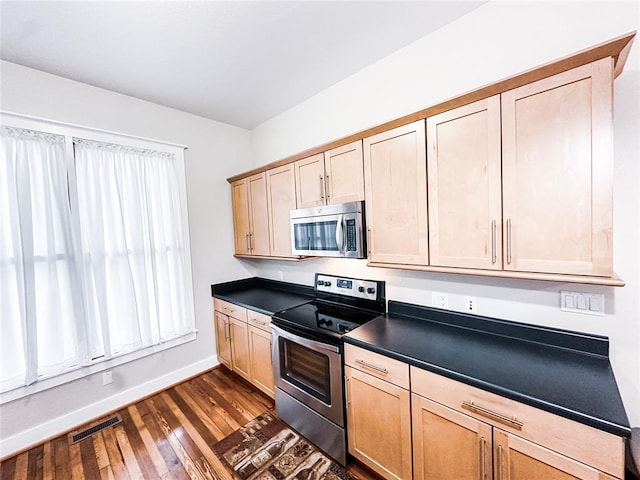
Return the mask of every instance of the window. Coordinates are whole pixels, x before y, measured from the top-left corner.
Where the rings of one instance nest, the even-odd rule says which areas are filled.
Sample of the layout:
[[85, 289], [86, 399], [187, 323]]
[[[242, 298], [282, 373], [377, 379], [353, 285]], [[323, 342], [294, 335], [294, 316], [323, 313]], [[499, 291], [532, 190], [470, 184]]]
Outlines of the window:
[[52, 376], [186, 336], [195, 332], [184, 188], [183, 148], [66, 127], [64, 135], [2, 125], [0, 132], [0, 391], [5, 392]]

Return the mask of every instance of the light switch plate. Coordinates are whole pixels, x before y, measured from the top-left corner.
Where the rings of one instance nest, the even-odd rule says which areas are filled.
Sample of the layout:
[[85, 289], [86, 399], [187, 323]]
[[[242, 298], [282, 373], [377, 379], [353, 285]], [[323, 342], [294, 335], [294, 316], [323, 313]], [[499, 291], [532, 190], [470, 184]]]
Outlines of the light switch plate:
[[448, 307], [448, 295], [445, 293], [436, 292], [432, 292], [432, 307], [447, 309]]
[[604, 316], [604, 294], [593, 294], [581, 292], [564, 291], [560, 291], [560, 310], [568, 312]]

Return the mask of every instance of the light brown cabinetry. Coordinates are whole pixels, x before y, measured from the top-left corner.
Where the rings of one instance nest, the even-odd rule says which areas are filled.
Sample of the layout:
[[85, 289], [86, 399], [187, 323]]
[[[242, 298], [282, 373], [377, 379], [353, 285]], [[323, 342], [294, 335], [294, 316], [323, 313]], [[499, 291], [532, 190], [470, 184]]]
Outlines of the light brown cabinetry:
[[368, 264], [384, 263], [418, 265], [428, 265], [427, 190], [425, 130], [425, 122], [422, 120], [417, 122], [393, 129], [364, 139], [365, 202], [368, 240]]
[[495, 96], [427, 118], [427, 167], [428, 175], [429, 263], [433, 266], [463, 267], [498, 270], [502, 268], [502, 240], [501, 147], [500, 96]]
[[220, 362], [273, 398], [274, 394], [274, 376], [271, 355], [270, 317], [254, 311], [216, 298], [214, 302], [214, 312], [217, 354]]
[[362, 142], [360, 140], [295, 162], [295, 175], [297, 190], [297, 202], [298, 208], [302, 208], [364, 200], [363, 161]]
[[506, 270], [604, 276], [612, 276], [612, 111], [613, 59], [608, 57], [506, 92], [502, 94], [503, 193], [505, 253], [504, 266]]
[[268, 395], [273, 398], [275, 396], [274, 373], [271, 354], [272, 340], [270, 329], [270, 317], [260, 313], [249, 310], [248, 311], [250, 366], [250, 381]]
[[269, 222], [269, 243], [271, 256], [288, 257], [292, 256], [291, 240], [290, 211], [296, 208], [296, 194], [294, 168], [293, 164], [286, 165], [266, 171], [268, 216]]
[[[437, 479], [441, 468], [449, 468], [442, 463], [461, 461], [458, 466], [461, 476], [455, 478], [479, 478], [483, 470], [487, 479], [494, 478], [503, 480], [524, 478], [567, 479], [573, 478], [586, 479], [624, 478], [624, 442], [621, 438], [593, 428], [412, 366], [411, 371], [413, 414], [414, 470], [418, 479]], [[451, 444], [440, 464], [429, 464], [434, 452], [426, 451], [436, 435], [458, 440]], [[488, 469], [488, 459], [493, 459], [492, 467]]]
[[253, 255], [266, 256], [270, 255], [269, 240], [269, 223], [267, 199], [266, 177], [264, 172], [237, 181], [232, 183], [232, 201], [234, 225], [235, 253], [239, 255]]
[[351, 454], [370, 468], [387, 479], [412, 479], [409, 382], [408, 366], [395, 360], [349, 345], [345, 345], [345, 375], [347, 406], [348, 449]]
[[218, 360], [228, 368], [232, 368], [231, 359], [231, 343], [229, 319], [227, 315], [218, 311], [214, 311], [216, 343], [216, 345]]

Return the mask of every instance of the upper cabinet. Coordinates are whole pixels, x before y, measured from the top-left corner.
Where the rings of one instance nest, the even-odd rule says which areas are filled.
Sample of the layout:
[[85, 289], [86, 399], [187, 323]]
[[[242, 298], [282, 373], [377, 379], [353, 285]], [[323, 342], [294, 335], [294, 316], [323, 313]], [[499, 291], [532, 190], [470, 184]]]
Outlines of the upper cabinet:
[[369, 263], [382, 263], [424, 265], [428, 264], [426, 154], [425, 149], [425, 121], [421, 120], [364, 139], [364, 161], [368, 255]]
[[604, 276], [612, 276], [612, 218], [613, 162], [612, 153], [613, 59], [609, 57], [512, 90], [502, 94], [503, 194], [504, 221], [503, 232], [506, 244], [504, 259], [504, 270]]
[[488, 98], [427, 118], [427, 148], [429, 236], [430, 262], [432, 266], [477, 268], [498, 270], [502, 268], [502, 232], [500, 100], [499, 95]]
[[295, 166], [295, 180], [297, 188], [297, 207], [302, 208], [364, 200], [363, 162], [362, 141], [357, 141], [346, 145], [296, 161]]
[[613, 273], [613, 80], [622, 70], [636, 33], [631, 33], [402, 117], [232, 179], [237, 254], [291, 258], [288, 210], [364, 200], [368, 265], [428, 271], [620, 286], [625, 284]]
[[267, 195], [269, 222], [269, 236], [270, 252], [272, 256], [288, 257], [292, 256], [291, 240], [290, 211], [296, 208], [296, 192], [293, 163], [266, 171], [267, 187]]
[[269, 240], [268, 209], [267, 202], [266, 176], [263, 172], [232, 183], [232, 198], [234, 225], [235, 247], [236, 254], [245, 255], [270, 255]]

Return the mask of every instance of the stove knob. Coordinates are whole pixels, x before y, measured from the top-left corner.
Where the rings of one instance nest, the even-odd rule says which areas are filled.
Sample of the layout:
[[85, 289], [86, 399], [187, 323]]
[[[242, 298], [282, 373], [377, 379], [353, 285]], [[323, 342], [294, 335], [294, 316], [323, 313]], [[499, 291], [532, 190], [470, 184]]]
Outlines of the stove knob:
[[361, 285], [358, 289], [359, 292], [361, 293], [365, 291], [365, 288], [362, 286]]
[[326, 284], [325, 283], [323, 280], [318, 280], [317, 283], [318, 286], [322, 286]]
[[325, 324], [326, 322], [326, 320], [322, 318], [319, 318], [318, 320], [318, 324], [321, 325]]
[[333, 324], [332, 320], [327, 320], [324, 322], [326, 326], [331, 326]]
[[370, 287], [368, 288], [367, 289], [367, 293], [371, 294], [375, 293], [375, 289], [371, 287]]
[[324, 285], [328, 287], [331, 286], [331, 282], [330, 281], [326, 281], [325, 280]]

